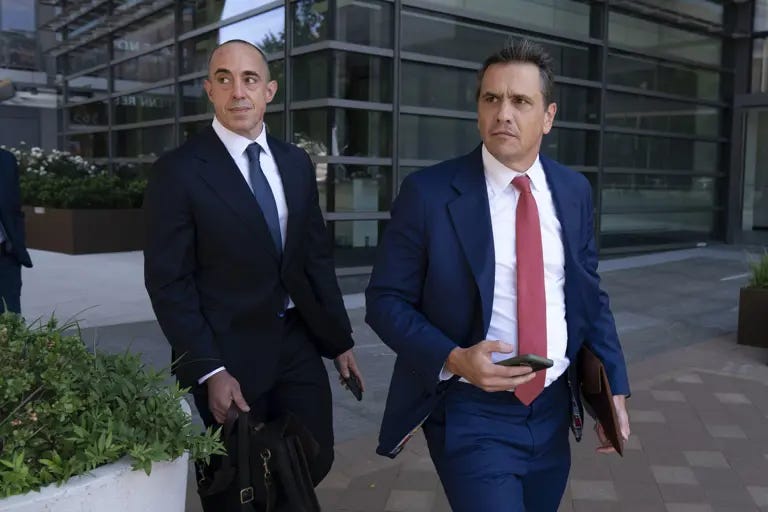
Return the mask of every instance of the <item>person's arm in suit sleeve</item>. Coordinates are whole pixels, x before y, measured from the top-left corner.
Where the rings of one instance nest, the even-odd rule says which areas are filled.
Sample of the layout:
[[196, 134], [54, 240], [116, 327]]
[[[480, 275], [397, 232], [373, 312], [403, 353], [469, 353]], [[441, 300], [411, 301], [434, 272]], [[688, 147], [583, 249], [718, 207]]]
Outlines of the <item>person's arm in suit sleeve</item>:
[[166, 337], [172, 346], [179, 360], [175, 370], [183, 386], [194, 387], [200, 378], [223, 366], [223, 360], [215, 345], [213, 333], [201, 310], [199, 296], [193, 277], [197, 264], [195, 251], [196, 235], [192, 209], [184, 184], [184, 172], [166, 158], [160, 158], [153, 167], [145, 195], [144, 207], [146, 219], [145, 284], [159, 323]]
[[425, 203], [411, 179], [407, 177], [392, 208], [391, 219], [385, 231], [366, 293], [366, 321], [386, 344], [400, 356], [421, 377], [425, 389], [434, 392], [438, 386], [440, 373], [451, 351], [458, 345], [430, 323], [418, 309], [428, 263], [427, 244], [427, 223]]
[[600, 278], [597, 271], [598, 265], [598, 257], [595, 245], [594, 236], [593, 205], [590, 186], [585, 179], [585, 198], [582, 203], [582, 218], [586, 219], [582, 226], [582, 234], [584, 258], [587, 272], [599, 291], [599, 309], [593, 320], [587, 337], [586, 342], [596, 356], [604, 363], [613, 395], [630, 395], [630, 389], [625, 360], [618, 336], [614, 318], [610, 308], [608, 295], [600, 286]]
[[338, 344], [336, 354], [328, 354], [335, 357], [351, 349], [354, 344], [351, 334], [352, 330], [350, 322], [336, 276], [331, 242], [319, 204], [319, 198], [315, 175], [314, 166], [309, 156], [305, 153], [312, 190], [309, 207], [308, 252], [305, 262], [305, 272], [312, 285], [318, 300], [329, 313], [340, 328], [341, 339], [328, 341]]

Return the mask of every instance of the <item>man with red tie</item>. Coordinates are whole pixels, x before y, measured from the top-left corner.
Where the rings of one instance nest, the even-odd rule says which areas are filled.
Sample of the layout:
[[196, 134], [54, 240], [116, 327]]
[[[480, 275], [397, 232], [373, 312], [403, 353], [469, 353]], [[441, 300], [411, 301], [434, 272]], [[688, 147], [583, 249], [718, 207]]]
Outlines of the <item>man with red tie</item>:
[[[583, 343], [604, 362], [625, 440], [631, 433], [624, 399], [630, 392], [625, 362], [606, 294], [600, 289], [594, 240], [591, 186], [583, 176], [540, 154], [541, 138], [551, 130], [557, 108], [553, 99], [553, 76], [548, 55], [540, 45], [520, 39], [487, 58], [480, 72], [478, 90], [478, 126], [483, 143], [469, 154], [414, 173], [403, 182], [367, 290], [367, 322], [397, 354], [377, 452], [394, 458], [419, 426], [423, 426], [430, 452], [454, 512], [556, 512], [565, 488], [570, 467], [569, 426], [580, 439], [582, 411], [575, 360]], [[553, 360], [550, 368], [533, 373], [528, 366], [508, 367], [493, 363], [510, 357], [531, 354]], [[610, 444], [598, 429], [602, 451], [611, 451]]]

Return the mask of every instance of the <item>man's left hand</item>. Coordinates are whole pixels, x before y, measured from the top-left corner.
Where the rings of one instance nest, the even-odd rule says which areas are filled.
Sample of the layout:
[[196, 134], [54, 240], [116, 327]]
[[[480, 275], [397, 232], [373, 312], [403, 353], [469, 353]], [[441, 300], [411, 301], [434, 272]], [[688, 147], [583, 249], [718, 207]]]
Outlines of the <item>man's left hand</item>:
[[[612, 397], [616, 411], [622, 438], [626, 442], [630, 435], [630, 429], [628, 413], [626, 407], [626, 397], [623, 395], [616, 395]], [[598, 422], [596, 429], [600, 445], [597, 449], [597, 453], [613, 453], [615, 450], [610, 441], [605, 434], [602, 426]]]
[[365, 392], [365, 385], [360, 370], [359, 370], [353, 353], [353, 349], [349, 349], [349, 350], [341, 354], [334, 359], [334, 364], [339, 373], [339, 377], [340, 383], [346, 387], [344, 380], [350, 376], [350, 374], [354, 374], [360, 383], [361, 390]]

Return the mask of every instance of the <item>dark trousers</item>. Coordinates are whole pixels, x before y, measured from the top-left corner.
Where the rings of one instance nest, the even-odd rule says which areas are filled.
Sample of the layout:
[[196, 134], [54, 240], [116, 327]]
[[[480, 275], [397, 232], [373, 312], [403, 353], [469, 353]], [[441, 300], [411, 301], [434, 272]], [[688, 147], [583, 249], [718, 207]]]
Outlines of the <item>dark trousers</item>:
[[0, 314], [6, 310], [17, 313], [21, 313], [21, 308], [20, 299], [22, 282], [21, 279], [21, 266], [13, 255], [0, 255]]
[[[286, 328], [282, 342], [276, 381], [271, 388], [254, 401], [249, 402], [252, 416], [262, 421], [269, 421], [279, 417], [286, 412], [292, 413], [312, 434], [320, 447], [320, 452], [317, 458], [310, 462], [310, 472], [315, 486], [329, 473], [334, 457], [333, 447], [334, 443], [332, 417], [332, 397], [327, 371], [317, 350], [311, 341], [304, 323], [295, 311], [289, 310], [286, 316]], [[206, 426], [217, 425], [208, 408], [208, 398], [205, 385], [198, 388], [193, 394], [200, 416]], [[260, 368], [254, 368], [253, 372], [258, 372]]]
[[562, 377], [545, 389], [530, 406], [525, 406], [510, 392], [487, 393], [469, 384], [457, 382], [447, 390], [445, 400], [423, 425], [430, 453], [453, 511], [458, 512], [492, 511], [497, 512], [556, 512], [565, 488], [570, 467], [569, 428], [569, 395], [566, 379]]

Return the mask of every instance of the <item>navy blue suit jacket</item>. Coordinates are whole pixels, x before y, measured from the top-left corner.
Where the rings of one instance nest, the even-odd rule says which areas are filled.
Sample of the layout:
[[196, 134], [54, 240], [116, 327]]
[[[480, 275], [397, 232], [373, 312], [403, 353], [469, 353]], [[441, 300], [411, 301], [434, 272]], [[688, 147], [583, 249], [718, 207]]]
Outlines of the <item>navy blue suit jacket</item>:
[[284, 326], [284, 302], [287, 292], [307, 325], [309, 334], [321, 355], [332, 358], [352, 347], [351, 328], [336, 279], [331, 244], [319, 206], [315, 170], [309, 156], [301, 149], [268, 136], [268, 143], [280, 173], [289, 213], [283, 257], [278, 254], [259, 206], [240, 171], [211, 126], [161, 158], [154, 165], [145, 197], [147, 238], [145, 250], [145, 282], [159, 323], [175, 354], [182, 357], [174, 371], [183, 385], [196, 388], [198, 379], [222, 365], [239, 381], [246, 400], [251, 401], [272, 385], [276, 375]]
[[[398, 442], [432, 412], [448, 383], [439, 383], [439, 374], [451, 350], [457, 346], [468, 347], [484, 339], [490, 323], [494, 290], [495, 260], [488, 199], [480, 146], [471, 153], [414, 173], [405, 179], [392, 209], [392, 216], [383, 238], [366, 295], [367, 303], [366, 321], [397, 356], [382, 424], [377, 453], [395, 457]], [[573, 361], [584, 342], [604, 362], [614, 394], [629, 394], [628, 376], [607, 295], [600, 289], [593, 229], [593, 207], [590, 184], [583, 176], [541, 155], [541, 161], [561, 226], [565, 257], [565, 296], [568, 337], [567, 356]], [[577, 390], [576, 374], [571, 364], [568, 375]]]
[[0, 148], [0, 220], [12, 247], [12, 253], [20, 264], [32, 268], [32, 263], [25, 242], [24, 214], [21, 209], [21, 203], [19, 183], [19, 171], [17, 162], [13, 154]]

